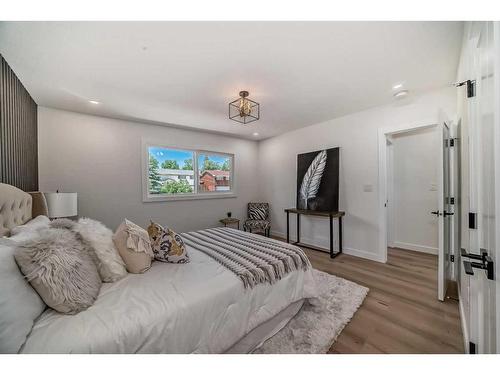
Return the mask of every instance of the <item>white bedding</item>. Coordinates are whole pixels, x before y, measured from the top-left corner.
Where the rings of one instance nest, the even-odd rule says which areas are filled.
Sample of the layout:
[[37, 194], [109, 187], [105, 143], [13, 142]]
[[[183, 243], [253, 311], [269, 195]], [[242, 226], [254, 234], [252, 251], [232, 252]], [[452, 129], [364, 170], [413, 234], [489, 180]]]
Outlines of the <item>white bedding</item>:
[[300, 270], [290, 273], [273, 285], [261, 284], [251, 289], [244, 289], [243, 284], [234, 274], [206, 255], [188, 247], [191, 262], [187, 264], [170, 264], [155, 262], [150, 270], [140, 275], [131, 274], [114, 284], [104, 284], [96, 303], [86, 311], [73, 316], [63, 315], [51, 310], [45, 311], [36, 322], [21, 351], [25, 353], [223, 353], [254, 328], [267, 321], [294, 302], [316, 296], [316, 288], [311, 269], [305, 272]]

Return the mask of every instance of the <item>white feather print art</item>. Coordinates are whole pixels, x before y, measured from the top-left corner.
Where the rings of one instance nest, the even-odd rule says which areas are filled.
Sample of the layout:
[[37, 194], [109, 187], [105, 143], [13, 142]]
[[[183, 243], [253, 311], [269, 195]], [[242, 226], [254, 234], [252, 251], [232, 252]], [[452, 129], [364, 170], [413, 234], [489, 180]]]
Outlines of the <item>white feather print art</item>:
[[303, 178], [300, 190], [300, 197], [303, 202], [303, 208], [306, 209], [308, 208], [308, 199], [316, 197], [318, 191], [320, 186], [321, 181], [326, 164], [327, 158], [327, 153], [325, 149], [319, 153], [311, 163], [308, 169]]

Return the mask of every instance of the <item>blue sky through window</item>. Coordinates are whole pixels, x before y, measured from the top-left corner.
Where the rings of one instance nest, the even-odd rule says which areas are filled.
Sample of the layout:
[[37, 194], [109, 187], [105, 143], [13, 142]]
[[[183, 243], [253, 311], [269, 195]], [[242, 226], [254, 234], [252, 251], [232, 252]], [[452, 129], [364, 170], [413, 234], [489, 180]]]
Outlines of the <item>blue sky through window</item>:
[[[160, 147], [149, 147], [149, 155], [154, 156], [161, 166], [163, 161], [168, 160], [176, 160], [181, 170], [183, 168], [185, 159], [194, 159], [194, 152], [190, 151], [186, 151], [173, 149], [169, 149]], [[228, 157], [221, 156], [209, 154], [199, 154], [198, 158], [198, 162], [200, 166], [202, 166], [206, 155], [212, 161], [217, 163], [222, 166], [223, 162], [229, 159]]]
[[149, 147], [149, 154], [154, 157], [158, 160], [160, 165], [161, 165], [163, 161], [168, 160], [173, 160], [177, 161], [178, 165], [182, 169], [184, 165], [184, 161], [187, 159], [193, 159], [193, 152], [189, 151], [185, 151], [173, 149], [169, 149], [158, 147]]

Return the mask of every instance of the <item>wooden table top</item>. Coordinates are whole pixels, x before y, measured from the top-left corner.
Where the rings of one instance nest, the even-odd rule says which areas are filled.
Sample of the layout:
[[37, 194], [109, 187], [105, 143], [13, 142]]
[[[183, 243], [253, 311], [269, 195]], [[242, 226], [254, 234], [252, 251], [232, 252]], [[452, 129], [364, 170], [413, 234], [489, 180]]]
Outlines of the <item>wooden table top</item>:
[[307, 215], [311, 216], [336, 217], [340, 217], [345, 216], [345, 212], [343, 211], [322, 211], [308, 210], [293, 208], [288, 208], [284, 210], [284, 211], [288, 213], [293, 213]]

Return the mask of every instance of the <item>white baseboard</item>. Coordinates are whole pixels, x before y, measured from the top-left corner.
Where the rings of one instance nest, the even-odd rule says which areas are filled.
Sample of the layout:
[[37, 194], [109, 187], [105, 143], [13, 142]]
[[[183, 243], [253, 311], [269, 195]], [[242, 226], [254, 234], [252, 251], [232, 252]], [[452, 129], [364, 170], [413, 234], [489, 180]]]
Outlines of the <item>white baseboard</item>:
[[[459, 295], [459, 308], [462, 331], [464, 343], [464, 351], [466, 354], [470, 354], [469, 351], [469, 344], [468, 346], [469, 340], [467, 323], [465, 318], [465, 314], [464, 307], [462, 301], [462, 300]], [[460, 292], [459, 290], [459, 294], [460, 296]]]
[[394, 241], [393, 246], [394, 247], [409, 250], [437, 255], [438, 255], [438, 248], [431, 247], [427, 246], [408, 243], [396, 241]]
[[[377, 253], [374, 253], [362, 250], [354, 249], [349, 247], [343, 246], [343, 253], [349, 255], [367, 259], [374, 261], [385, 263], [385, 261], [381, 255]], [[321, 247], [327, 248], [329, 244], [322, 243], [326, 241], [314, 241], [309, 238], [301, 236], [301, 240], [305, 243]], [[281, 238], [286, 239], [286, 233], [281, 232], [272, 230], [271, 235]]]
[[345, 247], [343, 247], [343, 253], [349, 255], [367, 259], [378, 262], [385, 263], [386, 263], [382, 256], [380, 256], [380, 254], [351, 248]]

